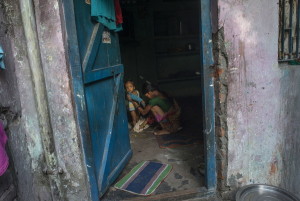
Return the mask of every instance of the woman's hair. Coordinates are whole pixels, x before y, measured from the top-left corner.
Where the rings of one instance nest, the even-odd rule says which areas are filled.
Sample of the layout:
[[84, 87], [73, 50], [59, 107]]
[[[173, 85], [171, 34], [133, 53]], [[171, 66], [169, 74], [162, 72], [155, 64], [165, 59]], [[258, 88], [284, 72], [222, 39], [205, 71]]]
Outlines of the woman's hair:
[[170, 97], [165, 91], [161, 91], [158, 86], [148, 82], [144, 83], [143, 86], [142, 90], [143, 94], [145, 94], [149, 92], [155, 91], [155, 90], [159, 92], [168, 99], [172, 102], [173, 100], [174, 99]]
[[146, 83], [143, 84], [142, 90], [143, 94], [145, 94], [149, 92], [157, 90], [158, 91], [160, 91], [157, 85], [155, 85], [151, 83], [146, 82]]

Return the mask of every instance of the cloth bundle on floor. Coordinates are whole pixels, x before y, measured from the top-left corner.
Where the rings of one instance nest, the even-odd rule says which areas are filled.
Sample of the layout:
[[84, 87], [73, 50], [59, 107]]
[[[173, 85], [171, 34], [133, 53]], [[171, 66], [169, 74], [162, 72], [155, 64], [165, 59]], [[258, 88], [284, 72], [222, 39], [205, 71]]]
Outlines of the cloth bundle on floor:
[[147, 124], [147, 120], [142, 118], [139, 119], [139, 120], [135, 125], [133, 129], [133, 131], [139, 133], [148, 128], [150, 126]]
[[4, 128], [1, 122], [0, 123], [0, 176], [4, 174], [8, 167], [9, 163], [8, 157], [6, 152], [5, 147], [7, 141], [7, 137], [5, 132], [4, 129]]
[[155, 190], [169, 173], [172, 169], [171, 165], [148, 161], [144, 161], [135, 166], [133, 169], [118, 182], [115, 184], [115, 188], [136, 194], [141, 195], [149, 195], [155, 191]]

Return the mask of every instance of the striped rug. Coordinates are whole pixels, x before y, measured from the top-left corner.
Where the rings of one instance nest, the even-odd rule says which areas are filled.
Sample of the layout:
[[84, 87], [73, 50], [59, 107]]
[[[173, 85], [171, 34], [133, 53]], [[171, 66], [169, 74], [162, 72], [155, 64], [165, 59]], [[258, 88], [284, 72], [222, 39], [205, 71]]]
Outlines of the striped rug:
[[126, 191], [136, 194], [141, 195], [148, 195], [152, 194], [155, 190], [169, 173], [172, 169], [171, 165], [148, 161], [144, 161], [135, 166], [132, 170], [119, 181], [115, 184], [115, 188]]

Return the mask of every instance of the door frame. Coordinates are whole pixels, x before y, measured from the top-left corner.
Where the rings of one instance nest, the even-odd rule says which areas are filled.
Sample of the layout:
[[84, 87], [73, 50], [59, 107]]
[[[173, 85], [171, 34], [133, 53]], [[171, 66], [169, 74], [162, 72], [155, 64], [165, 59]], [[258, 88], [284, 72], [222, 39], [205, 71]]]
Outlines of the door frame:
[[203, 126], [205, 161], [205, 173], [206, 171], [205, 182], [206, 188], [210, 191], [215, 191], [217, 186], [216, 161], [216, 149], [215, 126], [215, 101], [214, 86], [213, 69], [212, 67], [214, 64], [212, 46], [213, 44], [212, 39], [211, 0], [200, 0], [200, 36], [201, 34], [200, 47], [201, 47], [200, 52], [202, 68], [201, 76], [202, 88], [202, 99], [203, 121]]
[[79, 138], [81, 141], [82, 156], [84, 164], [85, 169], [87, 174], [87, 181], [86, 185], [90, 188], [89, 196], [90, 200], [99, 201], [99, 196], [98, 185], [94, 163], [93, 156], [91, 138], [89, 128], [88, 117], [85, 94], [84, 88], [83, 75], [80, 56], [79, 49], [75, 19], [74, 5], [73, 0], [64, 0], [60, 6], [61, 10], [61, 17], [64, 21], [62, 29], [63, 31], [66, 50], [67, 64], [69, 67], [69, 71], [71, 78], [72, 93], [73, 102], [73, 106], [76, 112], [77, 129], [79, 134]]
[[[87, 184], [90, 189], [90, 199], [94, 201], [99, 200], [98, 186], [94, 166], [91, 141], [91, 137], [89, 131], [88, 119], [85, 96], [84, 92], [83, 77], [81, 66], [75, 19], [74, 7], [73, 0], [64, 0], [61, 4], [61, 17], [64, 22], [62, 27], [65, 41], [66, 55], [71, 77], [72, 94], [74, 102], [74, 108], [76, 112], [77, 129], [79, 133], [81, 141], [82, 156], [85, 163], [87, 178]], [[205, 184], [208, 192], [215, 192], [217, 183], [216, 170], [216, 152], [215, 129], [215, 105], [214, 82], [212, 74], [213, 70], [211, 67], [214, 63], [212, 49], [212, 36], [211, 13], [211, 0], [200, 0], [200, 20], [201, 24], [200, 29], [201, 36], [200, 45], [201, 48], [200, 53], [202, 68], [201, 78], [202, 86], [202, 97], [203, 119], [203, 131], [205, 143], [205, 159], [206, 169]]]

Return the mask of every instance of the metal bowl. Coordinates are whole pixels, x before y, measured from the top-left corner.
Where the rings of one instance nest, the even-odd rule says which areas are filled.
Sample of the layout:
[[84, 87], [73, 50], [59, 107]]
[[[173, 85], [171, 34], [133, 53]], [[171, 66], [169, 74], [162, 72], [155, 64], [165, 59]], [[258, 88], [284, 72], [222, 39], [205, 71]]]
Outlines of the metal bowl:
[[294, 195], [283, 189], [273, 186], [261, 184], [252, 184], [254, 185], [250, 185], [243, 187], [237, 192], [236, 197], [236, 201], [300, 201], [300, 199], [298, 198]]

